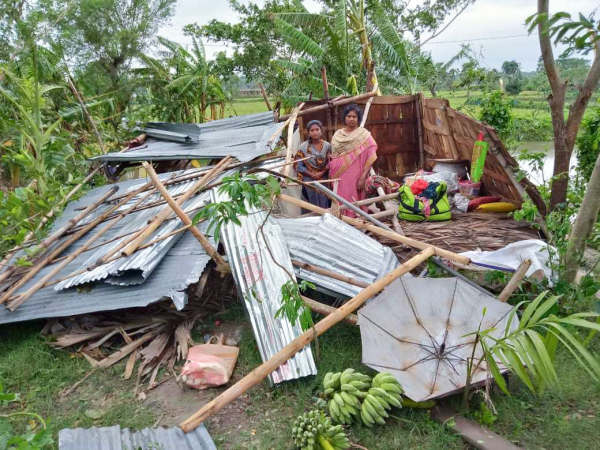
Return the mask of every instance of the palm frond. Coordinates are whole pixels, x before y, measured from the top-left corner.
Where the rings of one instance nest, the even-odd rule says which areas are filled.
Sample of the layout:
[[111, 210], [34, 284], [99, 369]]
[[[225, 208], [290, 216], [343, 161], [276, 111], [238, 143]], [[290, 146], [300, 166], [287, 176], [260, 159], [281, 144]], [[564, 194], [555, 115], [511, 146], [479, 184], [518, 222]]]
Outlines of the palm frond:
[[328, 17], [324, 15], [306, 12], [300, 13], [279, 13], [273, 14], [273, 17], [284, 21], [296, 27], [313, 27], [317, 26], [321, 27], [327, 24], [327, 19]]
[[281, 33], [285, 42], [300, 53], [305, 53], [314, 57], [321, 57], [325, 52], [322, 47], [304, 33], [293, 26], [289, 23], [279, 18], [275, 18], [275, 24]]

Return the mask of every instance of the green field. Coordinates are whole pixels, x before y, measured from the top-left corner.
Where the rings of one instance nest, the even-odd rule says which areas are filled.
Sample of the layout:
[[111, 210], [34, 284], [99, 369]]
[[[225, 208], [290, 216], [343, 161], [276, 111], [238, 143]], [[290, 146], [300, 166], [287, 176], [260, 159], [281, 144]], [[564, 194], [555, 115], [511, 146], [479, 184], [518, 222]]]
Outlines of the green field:
[[239, 115], [244, 115], [269, 111], [263, 99], [261, 98], [238, 98], [233, 100], [233, 102], [226, 104], [225, 113], [226, 117]]

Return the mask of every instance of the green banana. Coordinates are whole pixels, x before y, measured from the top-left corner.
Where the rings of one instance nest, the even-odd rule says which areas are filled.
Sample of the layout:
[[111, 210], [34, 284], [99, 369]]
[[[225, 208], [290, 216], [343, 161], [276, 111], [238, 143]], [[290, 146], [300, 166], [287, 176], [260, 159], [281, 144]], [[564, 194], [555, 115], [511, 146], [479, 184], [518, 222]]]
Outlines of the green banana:
[[385, 383], [379, 386], [386, 391], [390, 392], [395, 392], [399, 394], [403, 394], [403, 390], [399, 384]]
[[358, 389], [350, 384], [349, 384], [346, 383], [341, 385], [341, 390], [344, 391], [350, 392], [354, 392], [358, 391]]

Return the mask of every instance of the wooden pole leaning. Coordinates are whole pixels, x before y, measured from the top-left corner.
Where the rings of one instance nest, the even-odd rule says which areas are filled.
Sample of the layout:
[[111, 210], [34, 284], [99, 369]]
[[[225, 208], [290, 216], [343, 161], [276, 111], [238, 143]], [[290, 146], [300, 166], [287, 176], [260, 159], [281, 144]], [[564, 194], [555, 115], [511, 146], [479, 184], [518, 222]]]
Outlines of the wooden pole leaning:
[[[470, 259], [466, 257], [444, 249], [430, 245], [426, 243], [401, 235], [392, 231], [388, 231], [374, 225], [362, 222], [356, 219], [350, 218], [342, 215], [341, 220], [360, 229], [365, 229], [371, 232], [417, 249], [423, 250], [430, 247], [433, 247], [436, 255], [463, 264], [470, 264]], [[284, 194], [280, 194], [279, 198], [284, 201], [300, 206], [305, 209], [320, 214], [330, 213], [330, 211], [319, 207], [309, 203]]]
[[273, 110], [272, 109], [270, 102], [269, 102], [267, 94], [263, 84], [262, 83], [258, 83], [263, 98], [269, 111]]
[[[373, 97], [379, 95], [376, 89], [371, 92], [348, 98], [341, 99], [337, 100], [335, 99], [325, 104], [316, 106], [302, 111], [297, 116], [302, 116], [334, 107], [340, 106], [348, 104]], [[284, 121], [291, 117], [291, 114], [279, 117], [278, 121]]]
[[529, 258], [521, 263], [512, 277], [500, 294], [498, 300], [505, 303], [516, 289], [518, 288], [524, 278], [532, 263], [532, 262]]
[[298, 114], [304, 103], [302, 103], [297, 107], [295, 108], [292, 114], [288, 123], [287, 137], [286, 158], [286, 165], [284, 169], [284, 175], [289, 177], [291, 173], [292, 167], [289, 163], [292, 162], [293, 157], [292, 152], [292, 147], [294, 128]]
[[217, 265], [217, 270], [222, 273], [228, 273], [232, 271], [229, 265], [212, 245], [203, 233], [196, 227], [192, 225], [192, 221], [175, 200], [171, 196], [158, 177], [156, 173], [150, 164], [146, 162], [143, 162], [143, 166], [149, 176], [153, 182], [156, 188], [160, 193], [168, 204], [180, 219], [184, 225], [190, 227], [190, 231], [196, 238], [210, 257], [214, 260]]
[[316, 266], [302, 261], [292, 260], [292, 264], [296, 267], [304, 269], [308, 271], [322, 275], [356, 286], [364, 288], [368, 287], [370, 285], [368, 283], [345, 276], [339, 274], [333, 271]]
[[267, 361], [255, 369], [242, 379], [203, 407], [180, 425], [184, 432], [188, 433], [213, 414], [217, 412], [253, 387], [311, 342], [315, 337], [320, 335], [355, 311], [369, 299], [389, 285], [397, 278], [409, 272], [435, 254], [434, 248], [430, 246], [362, 291], [338, 309], [320, 321], [312, 328], [308, 330], [287, 345]]
[[[306, 305], [312, 311], [322, 315], [327, 316], [338, 310], [333, 307], [316, 301], [305, 296], [301, 296]], [[358, 325], [358, 316], [354, 314], [350, 314], [343, 319], [344, 321], [353, 325]]]
[[[100, 216], [88, 224], [75, 234], [63, 242], [47, 254], [21, 278], [4, 293], [0, 299], [0, 304], [6, 302], [14, 292], [20, 288], [31, 279], [49, 263], [87, 232], [95, 227], [104, 216], [110, 213], [112, 208], [111, 208]], [[95, 206], [103, 203], [119, 189], [116, 185], [94, 203]]]
[[[121, 252], [125, 256], [130, 256], [153, 232], [157, 230], [160, 226], [173, 212], [170, 207], [164, 207], [155, 217], [147, 227], [138, 235], [133, 238]], [[231, 159], [231, 155], [228, 155], [223, 159], [210, 171], [206, 174], [192, 186], [188, 189], [186, 193], [177, 199], [177, 205], [181, 205], [194, 195], [197, 191], [207, 184], [216, 176], [222, 172]]]

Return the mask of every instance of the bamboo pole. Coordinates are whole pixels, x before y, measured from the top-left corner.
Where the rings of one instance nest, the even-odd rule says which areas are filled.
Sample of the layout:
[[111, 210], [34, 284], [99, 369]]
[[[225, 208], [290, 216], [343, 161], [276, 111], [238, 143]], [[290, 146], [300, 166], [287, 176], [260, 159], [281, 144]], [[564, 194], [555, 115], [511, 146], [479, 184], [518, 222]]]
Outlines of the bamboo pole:
[[500, 294], [498, 300], [504, 303], [507, 301], [512, 294], [519, 286], [523, 280], [532, 263], [532, 262], [529, 258], [521, 263], [512, 277]]
[[433, 255], [435, 251], [433, 247], [429, 247], [365, 289], [331, 314], [326, 317], [287, 345], [267, 361], [255, 369], [242, 379], [203, 407], [197, 412], [183, 422], [181, 426], [184, 432], [188, 433], [213, 414], [217, 412], [253, 387], [311, 342], [317, 336], [321, 335], [334, 325], [338, 323], [361, 306], [370, 298], [391, 284], [394, 280], [412, 270]]
[[[322, 315], [327, 316], [335, 312], [336, 308], [316, 301], [304, 296], [301, 296], [306, 305], [314, 312], [318, 313]], [[344, 321], [353, 325], [358, 325], [358, 316], [354, 314], [350, 314], [343, 319]]]
[[[68, 221], [64, 226], [46, 238], [38, 245], [38, 249], [46, 249], [63, 236], [91, 212], [98, 208], [104, 202], [100, 203], [96, 202], [96, 203], [89, 205], [81, 212], [73, 218]], [[14, 265], [1, 274], [0, 275], [0, 283], [1, 283], [13, 274], [19, 267]], [[12, 257], [12, 251], [7, 257]]]
[[[8, 300], [13, 293], [31, 279], [51, 261], [96, 225], [99, 219], [96, 219], [87, 225], [80, 231], [73, 236], [62, 243], [50, 252], [32, 267], [30, 271], [22, 277], [4, 293], [0, 299], [0, 304], [1, 304]], [[93, 205], [97, 205], [101, 204], [118, 190], [118, 186], [115, 186], [97, 200]], [[102, 214], [103, 216], [106, 212]]]
[[[326, 123], [327, 128], [326, 129], [326, 134], [325, 138], [330, 141], [334, 132], [332, 122], [332, 109], [330, 109], [325, 111]], [[329, 89], [327, 75], [325, 65], [321, 69], [321, 74], [322, 78], [324, 99], [327, 103], [330, 99]]]
[[424, 103], [423, 96], [420, 92], [417, 96], [416, 105], [417, 124], [418, 132], [418, 143], [420, 159], [420, 168], [425, 170], [425, 159], [424, 150], [423, 133], [422, 112], [422, 108]]
[[84, 244], [75, 251], [69, 255], [33, 286], [28, 290], [9, 303], [8, 307], [11, 311], [15, 310], [39, 290], [46, 286], [50, 280], [71, 262], [84, 252], [96, 241], [100, 238], [110, 229], [134, 210], [137, 206], [148, 198], [154, 192], [150, 191], [139, 199], [130, 207], [116, 217], [104, 227], [87, 240]]
[[377, 219], [389, 217], [394, 217], [397, 213], [396, 209], [389, 209], [387, 210], [376, 213], [372, 214], [371, 213], [371, 217]]
[[304, 269], [308, 271], [326, 276], [349, 284], [360, 287], [365, 288], [370, 285], [368, 283], [345, 276], [339, 274], [333, 271], [326, 269], [304, 262], [296, 260], [292, 260], [292, 264], [297, 267]]
[[268, 97], [263, 84], [262, 83], [258, 83], [259, 87], [260, 87], [261, 93], [269, 111], [273, 110], [268, 99]]
[[[366, 206], [375, 203], [388, 200], [392, 200], [398, 198], [399, 192], [396, 193], [388, 194], [354, 202], [351, 203], [356, 206]], [[348, 209], [348, 206], [344, 205], [340, 205], [340, 210]]]
[[[150, 235], [156, 231], [165, 220], [172, 214], [172, 210], [170, 207], [166, 207], [159, 213], [155, 217], [149, 225], [137, 236], [132, 239], [121, 252], [126, 256], [130, 256]], [[194, 195], [198, 189], [200, 189], [216, 176], [220, 174], [225, 168], [232, 156], [228, 155], [218, 163], [212, 170], [207, 173], [180, 197], [176, 200], [177, 205], [181, 205]]]
[[[408, 246], [422, 250], [431, 247], [431, 245], [399, 234], [392, 231], [388, 231], [377, 226], [362, 222], [356, 219], [345, 216], [341, 216], [341, 220], [360, 229], [365, 229], [371, 232]], [[330, 213], [330, 211], [309, 203], [284, 194], [280, 194], [279, 198], [284, 201], [294, 204], [303, 208], [322, 215], [326, 213]], [[438, 247], [433, 246], [436, 255], [444, 258], [458, 262], [462, 264], [470, 264], [470, 259], [466, 257]]]
[[291, 172], [292, 166], [288, 164], [292, 161], [293, 157], [292, 152], [292, 143], [293, 139], [294, 127], [298, 114], [304, 103], [302, 103], [297, 107], [295, 108], [288, 123], [287, 141], [286, 156], [286, 163], [287, 165], [284, 170], [284, 175], [289, 177]]
[[[316, 112], [348, 104], [373, 97], [378, 95], [377, 90], [370, 91], [371, 92], [352, 97], [347, 98], [338, 100], [334, 100], [325, 104], [316, 106], [299, 112], [298, 116], [302, 116]], [[279, 117], [279, 121], [284, 121], [291, 117], [291, 114]]]
[[187, 214], [183, 211], [179, 205], [170, 195], [167, 190], [163, 185], [151, 165], [146, 162], [143, 162], [143, 166], [149, 176], [157, 189], [172, 209], [177, 215], [185, 226], [189, 226], [191, 232], [196, 238], [210, 257], [214, 260], [217, 265], [217, 270], [222, 273], [227, 273], [232, 271], [229, 265], [211, 244], [204, 234], [196, 227], [192, 226], [192, 221]]
[[103, 141], [100, 133], [99, 132], [93, 119], [89, 113], [81, 96], [75, 86], [74, 81], [70, 74], [68, 74], [67, 78], [70, 90], [73, 94], [80, 105], [82, 109], [83, 113], [87, 120], [90, 124], [92, 128], [101, 150], [103, 154], [106, 153]]

